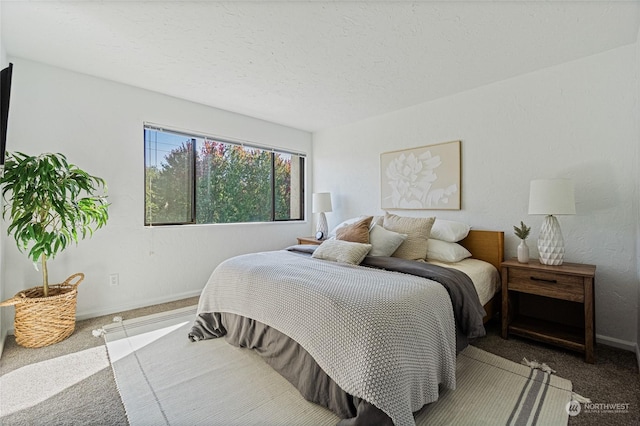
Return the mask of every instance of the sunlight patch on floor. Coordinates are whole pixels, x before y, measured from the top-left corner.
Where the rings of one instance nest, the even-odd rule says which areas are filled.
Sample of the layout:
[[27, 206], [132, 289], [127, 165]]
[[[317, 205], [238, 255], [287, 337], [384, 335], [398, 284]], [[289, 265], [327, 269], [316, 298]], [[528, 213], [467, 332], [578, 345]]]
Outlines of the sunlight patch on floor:
[[188, 321], [140, 334], [121, 338], [114, 341], [108, 341], [107, 345], [112, 364], [137, 350], [150, 344], [177, 329], [189, 323]]
[[10, 372], [0, 377], [0, 417], [34, 406], [47, 399], [78, 383], [103, 369], [109, 367], [109, 362], [105, 346], [99, 346], [37, 363], [28, 365]]

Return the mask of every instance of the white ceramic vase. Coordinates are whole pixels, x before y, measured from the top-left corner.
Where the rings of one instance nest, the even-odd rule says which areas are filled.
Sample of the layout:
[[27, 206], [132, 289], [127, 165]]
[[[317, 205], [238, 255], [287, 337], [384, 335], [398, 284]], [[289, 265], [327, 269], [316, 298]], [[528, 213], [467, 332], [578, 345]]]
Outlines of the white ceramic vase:
[[518, 262], [523, 263], [528, 263], [529, 261], [529, 248], [527, 244], [526, 245], [526, 240], [522, 239], [520, 243], [517, 248], [517, 256]]

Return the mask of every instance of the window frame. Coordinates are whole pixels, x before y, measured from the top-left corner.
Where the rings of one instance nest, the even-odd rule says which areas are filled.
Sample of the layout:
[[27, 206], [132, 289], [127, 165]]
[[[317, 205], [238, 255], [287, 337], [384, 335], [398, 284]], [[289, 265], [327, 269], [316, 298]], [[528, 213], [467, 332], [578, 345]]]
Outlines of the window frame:
[[[185, 225], [222, 225], [245, 224], [272, 223], [301, 222], [306, 220], [305, 200], [306, 196], [306, 168], [307, 154], [286, 149], [253, 142], [181, 129], [145, 122], [143, 126], [144, 174], [144, 198], [143, 221], [145, 227], [151, 227]], [[271, 207], [270, 220], [266, 221], [199, 223], [197, 219], [197, 204], [198, 200], [197, 191], [197, 139], [209, 140], [214, 142], [261, 150], [270, 153], [271, 171], [270, 177]], [[190, 220], [183, 222], [148, 222], [147, 217], [147, 187], [148, 183], [147, 168], [147, 139], [145, 134], [147, 130], [171, 133], [191, 139], [190, 168], [189, 172], [190, 200], [191, 205], [190, 212]], [[299, 182], [300, 194], [298, 202], [301, 217], [294, 219], [276, 219], [276, 185], [277, 179], [275, 169], [275, 157], [279, 154], [296, 156], [299, 162]]]

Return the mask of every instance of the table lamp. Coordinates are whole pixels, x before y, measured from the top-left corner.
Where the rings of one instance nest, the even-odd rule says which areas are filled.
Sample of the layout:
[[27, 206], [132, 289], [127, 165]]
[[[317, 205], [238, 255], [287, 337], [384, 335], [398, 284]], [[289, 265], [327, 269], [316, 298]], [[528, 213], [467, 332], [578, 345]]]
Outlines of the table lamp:
[[327, 237], [328, 233], [328, 227], [325, 212], [332, 212], [331, 194], [328, 192], [322, 192], [320, 193], [314, 193], [312, 201], [312, 213], [319, 213], [318, 218], [316, 229], [316, 239], [323, 239]]
[[570, 179], [538, 179], [530, 182], [529, 214], [542, 214], [547, 215], [543, 222], [537, 243], [540, 263], [547, 265], [562, 265], [564, 257], [564, 242], [559, 223], [554, 215], [572, 215], [576, 213], [575, 207], [574, 186]]

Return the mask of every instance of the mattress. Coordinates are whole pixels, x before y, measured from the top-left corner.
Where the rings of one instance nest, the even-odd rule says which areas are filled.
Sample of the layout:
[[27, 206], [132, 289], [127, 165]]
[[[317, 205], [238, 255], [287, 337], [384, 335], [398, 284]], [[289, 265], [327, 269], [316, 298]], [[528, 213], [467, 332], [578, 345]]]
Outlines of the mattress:
[[444, 267], [456, 269], [468, 275], [471, 279], [477, 292], [482, 305], [488, 303], [501, 288], [501, 281], [499, 272], [494, 266], [487, 262], [476, 259], [469, 258], [455, 263], [449, 263], [434, 261], [429, 261], [429, 263]]

